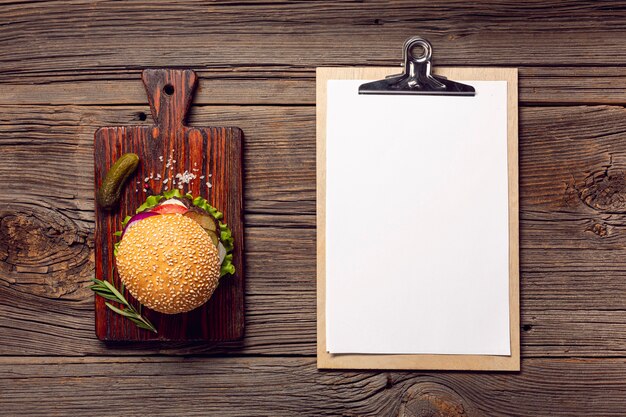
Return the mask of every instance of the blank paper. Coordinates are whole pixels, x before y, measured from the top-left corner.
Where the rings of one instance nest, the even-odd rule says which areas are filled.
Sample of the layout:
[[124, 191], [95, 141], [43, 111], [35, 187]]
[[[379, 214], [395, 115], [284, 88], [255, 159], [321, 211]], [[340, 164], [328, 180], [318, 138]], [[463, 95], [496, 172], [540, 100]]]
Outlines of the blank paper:
[[509, 264], [507, 142], [507, 81], [463, 81], [476, 87], [476, 97], [358, 95], [358, 88], [365, 80], [330, 80], [327, 87], [326, 178], [326, 349], [331, 353], [510, 355], [509, 302]]

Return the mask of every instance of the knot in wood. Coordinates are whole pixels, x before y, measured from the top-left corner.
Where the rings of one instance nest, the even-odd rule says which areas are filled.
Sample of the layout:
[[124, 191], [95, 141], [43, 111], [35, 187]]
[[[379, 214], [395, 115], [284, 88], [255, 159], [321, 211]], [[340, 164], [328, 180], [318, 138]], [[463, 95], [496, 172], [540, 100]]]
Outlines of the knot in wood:
[[469, 417], [475, 414], [470, 413], [468, 404], [460, 395], [453, 390], [443, 385], [430, 382], [423, 382], [411, 386], [405, 393], [402, 399], [398, 415], [400, 417]]
[[614, 170], [610, 173], [610, 166], [606, 170], [600, 173], [594, 173], [586, 178], [583, 187], [579, 189], [579, 197], [586, 205], [595, 210], [603, 212], [626, 212], [626, 177], [624, 171], [620, 170]]
[[587, 229], [586, 230], [591, 232], [595, 234], [600, 237], [606, 237], [609, 233], [608, 228], [606, 224], [595, 223]]
[[92, 269], [89, 261], [91, 252], [88, 244], [89, 230], [80, 230], [76, 223], [58, 211], [24, 204], [11, 204], [0, 209], [0, 270], [2, 278], [10, 284], [14, 284], [31, 293], [45, 296], [60, 298], [82, 286], [77, 280], [68, 279], [67, 274], [71, 270], [73, 276], [82, 275], [85, 282]]

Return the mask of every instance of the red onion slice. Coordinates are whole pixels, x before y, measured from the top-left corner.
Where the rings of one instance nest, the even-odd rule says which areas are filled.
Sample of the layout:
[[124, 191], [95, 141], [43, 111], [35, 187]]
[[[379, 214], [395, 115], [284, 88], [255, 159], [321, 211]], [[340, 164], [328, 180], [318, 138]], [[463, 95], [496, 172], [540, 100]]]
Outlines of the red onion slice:
[[139, 221], [144, 219], [155, 215], [159, 215], [159, 213], [156, 213], [148, 211], [144, 211], [133, 216], [126, 225], [122, 233], [122, 237], [123, 237], [127, 230], [134, 224]]

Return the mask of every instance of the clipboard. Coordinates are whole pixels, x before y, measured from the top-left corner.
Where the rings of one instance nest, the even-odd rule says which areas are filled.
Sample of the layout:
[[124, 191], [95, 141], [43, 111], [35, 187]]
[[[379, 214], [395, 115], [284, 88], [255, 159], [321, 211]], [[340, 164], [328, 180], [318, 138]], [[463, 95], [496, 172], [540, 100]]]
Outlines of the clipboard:
[[[518, 74], [516, 68], [438, 68], [434, 74], [431, 68], [432, 47], [426, 40], [416, 37], [406, 41], [404, 47], [404, 74], [389, 76], [396, 72], [398, 68], [388, 67], [317, 68], [316, 76], [317, 164], [317, 368], [322, 369], [378, 369], [433, 370], [512, 371], [520, 371], [519, 257], [518, 126]], [[510, 355], [444, 354], [368, 354], [352, 353], [332, 354], [327, 351], [326, 343], [326, 174], [327, 84], [329, 80], [381, 80], [360, 85], [363, 94], [389, 94], [470, 95], [474, 94], [472, 87], [455, 81], [507, 81], [506, 105], [507, 109], [506, 125], [507, 143], [506, 147], [508, 179], [508, 299], [509, 309]], [[425, 52], [421, 57], [414, 57], [411, 52], [415, 45], [421, 46]]]

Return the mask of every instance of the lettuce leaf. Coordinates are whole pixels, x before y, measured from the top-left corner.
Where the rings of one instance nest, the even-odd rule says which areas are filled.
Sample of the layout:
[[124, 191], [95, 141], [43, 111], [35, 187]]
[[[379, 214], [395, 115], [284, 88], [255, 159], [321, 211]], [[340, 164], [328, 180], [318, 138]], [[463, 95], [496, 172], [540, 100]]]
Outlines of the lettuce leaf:
[[159, 195], [154, 195], [147, 197], [145, 202], [136, 210], [136, 214], [145, 211], [158, 205], [160, 201], [164, 199], [168, 199], [176, 197], [180, 198], [184, 197], [178, 188], [173, 190], [166, 191]]
[[227, 253], [231, 252], [234, 248], [234, 239], [232, 236], [232, 232], [226, 224], [219, 222], [220, 230], [220, 239]]
[[217, 219], [220, 227], [220, 239], [227, 253], [221, 265], [220, 277], [231, 274], [231, 275], [235, 273], [235, 267], [232, 261], [233, 256], [231, 252], [234, 250], [234, 239], [232, 236], [232, 232], [227, 224], [220, 222], [224, 214], [208, 203], [208, 201], [200, 196], [192, 198], [191, 194], [187, 194], [186, 197], [192, 200], [193, 204], [209, 213], [216, 219]]
[[[223, 218], [223, 213], [218, 210], [214, 207], [209, 204], [207, 200], [199, 196], [192, 200], [193, 204], [198, 207], [210, 213], [215, 219], [220, 220]], [[188, 193], [187, 196], [191, 196]]]
[[235, 273], [235, 267], [233, 263], [232, 264], [233, 254], [231, 253], [226, 255], [222, 263], [220, 271], [220, 278], [223, 276], [230, 274], [231, 275]]
[[137, 208], [136, 213], [139, 213], [156, 206], [164, 197], [165, 196], [159, 195], [152, 195], [154, 196], [149, 196], [144, 203]]
[[166, 199], [174, 198], [175, 197], [182, 198], [182, 194], [179, 189], [171, 189], [173, 190], [166, 191], [162, 193], [163, 197]]

